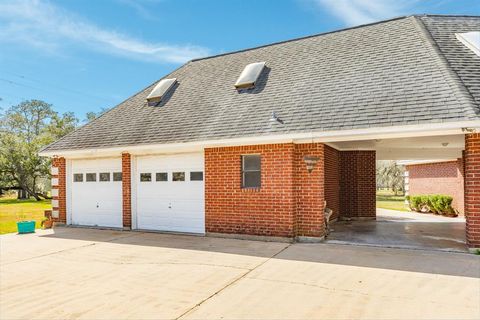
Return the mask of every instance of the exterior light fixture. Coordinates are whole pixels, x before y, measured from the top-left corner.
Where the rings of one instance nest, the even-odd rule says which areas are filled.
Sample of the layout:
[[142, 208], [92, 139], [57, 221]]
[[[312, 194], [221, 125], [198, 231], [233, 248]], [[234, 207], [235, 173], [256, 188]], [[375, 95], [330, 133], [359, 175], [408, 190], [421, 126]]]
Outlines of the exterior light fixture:
[[271, 114], [271, 116], [269, 120], [271, 122], [277, 122], [282, 124], [284, 123], [283, 120], [282, 120], [278, 117], [274, 111]]
[[307, 155], [306, 157], [305, 155], [303, 159], [306, 165], [307, 169], [308, 172], [311, 173], [316, 165], [320, 157], [312, 156]]
[[444, 147], [446, 147], [450, 144], [447, 142], [443, 142], [442, 145]]

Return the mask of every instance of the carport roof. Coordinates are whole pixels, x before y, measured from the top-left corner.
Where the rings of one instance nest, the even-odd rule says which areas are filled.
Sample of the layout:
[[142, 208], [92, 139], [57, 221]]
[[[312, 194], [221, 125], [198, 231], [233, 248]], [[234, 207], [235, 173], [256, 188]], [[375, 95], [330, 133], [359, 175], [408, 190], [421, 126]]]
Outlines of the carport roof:
[[[480, 30], [480, 16], [454, 16], [422, 15], [403, 17], [361, 26], [190, 61], [164, 78], [176, 78], [178, 82], [166, 95], [159, 106], [147, 106], [146, 98], [158, 81], [129, 98], [98, 118], [45, 148], [43, 152], [67, 150], [94, 149], [139, 145], [177, 143], [246, 137], [253, 137], [319, 131], [328, 131], [475, 120], [479, 120], [480, 92], [480, 58], [456, 39], [455, 34]], [[253, 89], [238, 91], [233, 85], [247, 63], [266, 61], [266, 66]], [[284, 122], [269, 121], [273, 112]]]

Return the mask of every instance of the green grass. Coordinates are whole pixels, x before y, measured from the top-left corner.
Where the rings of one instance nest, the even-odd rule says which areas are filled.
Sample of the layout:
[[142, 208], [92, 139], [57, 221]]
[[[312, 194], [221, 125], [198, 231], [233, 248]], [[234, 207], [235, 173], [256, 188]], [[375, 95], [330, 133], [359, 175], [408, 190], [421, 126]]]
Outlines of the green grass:
[[0, 198], [0, 234], [3, 234], [17, 232], [16, 222], [22, 220], [36, 220], [36, 228], [40, 228], [41, 221], [44, 216], [44, 210], [51, 209], [51, 201], [49, 200], [36, 201], [35, 199], [19, 200], [12, 198]]
[[393, 191], [387, 190], [377, 190], [376, 203], [376, 207], [378, 208], [394, 210], [401, 211], [410, 211], [408, 207], [405, 204], [405, 197], [403, 196], [394, 195]]

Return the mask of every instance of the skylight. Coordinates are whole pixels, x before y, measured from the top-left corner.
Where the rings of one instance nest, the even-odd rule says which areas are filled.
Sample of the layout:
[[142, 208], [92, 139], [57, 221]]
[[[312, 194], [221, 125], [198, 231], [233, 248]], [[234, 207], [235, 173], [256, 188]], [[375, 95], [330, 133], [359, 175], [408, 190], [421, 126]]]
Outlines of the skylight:
[[172, 78], [168, 79], [163, 79], [158, 83], [147, 97], [146, 99], [149, 105], [154, 104], [158, 104], [169, 90], [174, 86], [177, 81], [176, 78]]
[[457, 33], [456, 36], [459, 41], [460, 41], [477, 55], [480, 56], [480, 31], [475, 31], [473, 32], [461, 33]]
[[252, 63], [247, 65], [242, 72], [237, 80], [235, 84], [236, 89], [250, 88], [255, 86], [255, 84], [265, 65], [265, 62], [258, 62], [256, 63]]

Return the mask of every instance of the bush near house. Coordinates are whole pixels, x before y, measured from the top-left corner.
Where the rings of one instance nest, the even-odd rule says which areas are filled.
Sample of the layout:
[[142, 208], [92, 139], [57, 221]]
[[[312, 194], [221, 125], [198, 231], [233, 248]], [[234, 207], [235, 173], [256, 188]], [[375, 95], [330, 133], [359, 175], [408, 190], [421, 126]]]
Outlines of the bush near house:
[[435, 194], [433, 195], [415, 195], [407, 196], [406, 199], [408, 200], [409, 204], [411, 210], [419, 212], [428, 213], [440, 214], [450, 216], [458, 216], [455, 210], [452, 206], [453, 197], [446, 195], [439, 195]]

